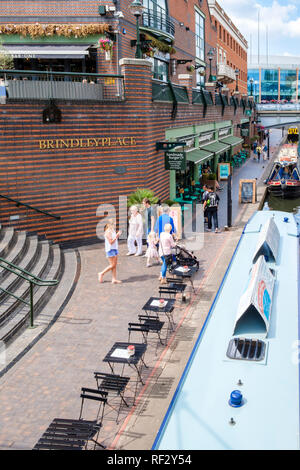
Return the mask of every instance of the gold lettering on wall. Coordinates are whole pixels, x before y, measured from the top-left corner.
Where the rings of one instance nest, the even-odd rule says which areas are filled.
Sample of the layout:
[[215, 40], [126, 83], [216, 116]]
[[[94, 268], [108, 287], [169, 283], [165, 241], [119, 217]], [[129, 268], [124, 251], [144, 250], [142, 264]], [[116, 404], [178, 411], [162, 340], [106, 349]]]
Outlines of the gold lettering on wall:
[[47, 139], [38, 141], [40, 150], [57, 149], [83, 148], [98, 147], [129, 147], [136, 146], [137, 142], [135, 137], [129, 137], [101, 137], [87, 138], [57, 139], [53, 139], [49, 140]]

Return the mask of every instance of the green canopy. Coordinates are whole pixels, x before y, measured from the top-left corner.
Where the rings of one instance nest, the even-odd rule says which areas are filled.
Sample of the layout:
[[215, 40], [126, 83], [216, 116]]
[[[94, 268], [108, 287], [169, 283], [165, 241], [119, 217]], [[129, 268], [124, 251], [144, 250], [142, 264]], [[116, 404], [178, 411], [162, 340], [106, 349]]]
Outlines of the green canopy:
[[232, 136], [228, 136], [221, 139], [222, 143], [228, 144], [232, 146], [233, 147], [237, 145], [238, 145], [243, 142], [243, 139], [238, 137]]
[[219, 154], [225, 152], [230, 146], [225, 143], [217, 141], [212, 143], [211, 143], [202, 147], [201, 146], [201, 150], [204, 150], [215, 154]]
[[200, 149], [195, 149], [189, 152], [186, 152], [186, 159], [195, 163], [195, 164], [202, 163], [206, 160], [213, 156], [213, 153], [209, 151], [203, 150], [199, 148]]

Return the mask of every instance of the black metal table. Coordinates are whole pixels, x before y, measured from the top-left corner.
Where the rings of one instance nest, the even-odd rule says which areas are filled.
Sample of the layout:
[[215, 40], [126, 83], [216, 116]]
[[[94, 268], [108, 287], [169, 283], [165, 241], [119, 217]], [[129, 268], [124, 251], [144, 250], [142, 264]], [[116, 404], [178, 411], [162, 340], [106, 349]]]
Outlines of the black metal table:
[[191, 283], [192, 288], [195, 293], [195, 288], [194, 288], [192, 276], [198, 271], [197, 267], [192, 266], [188, 266], [188, 267], [187, 271], [182, 271], [183, 266], [177, 266], [173, 268], [170, 273], [171, 274], [174, 276], [184, 279], [188, 279]]
[[[115, 364], [119, 364], [123, 365], [121, 375], [122, 377], [123, 375], [125, 365], [127, 365], [134, 369], [137, 373], [138, 379], [136, 383], [135, 393], [134, 400], [135, 401], [137, 387], [137, 383], [139, 380], [143, 386], [144, 384], [142, 378], [140, 370], [143, 364], [147, 369], [147, 367], [143, 359], [143, 357], [146, 351], [147, 347], [145, 343], [117, 342], [116, 342], [109, 351], [102, 361], [107, 362], [113, 374], [115, 374], [114, 367]], [[119, 357], [113, 356], [117, 349], [123, 350], [125, 354], [129, 345], [133, 345], [135, 348], [135, 354], [131, 356], [127, 357]], [[138, 364], [141, 362], [142, 364], [139, 368]]]
[[[154, 312], [158, 314], [165, 314], [168, 319], [169, 324], [169, 328], [172, 332], [175, 328], [175, 324], [173, 318], [173, 312], [176, 299], [165, 298], [161, 297], [150, 297], [146, 304], [145, 304], [142, 308], [145, 312], [149, 314], [149, 312]], [[156, 306], [152, 304], [158, 302], [161, 299], [165, 301], [165, 305], [161, 306]]]

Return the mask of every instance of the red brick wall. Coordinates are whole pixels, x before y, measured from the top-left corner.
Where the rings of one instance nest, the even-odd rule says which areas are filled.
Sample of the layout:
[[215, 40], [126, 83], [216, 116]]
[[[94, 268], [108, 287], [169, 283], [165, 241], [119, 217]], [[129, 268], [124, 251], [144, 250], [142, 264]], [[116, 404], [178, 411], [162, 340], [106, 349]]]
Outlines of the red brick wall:
[[[58, 222], [29, 210], [18, 209], [9, 202], [1, 201], [0, 218], [3, 225], [9, 224], [9, 216], [15, 214], [22, 215], [16, 227], [48, 235], [50, 239], [59, 242], [95, 239], [97, 224], [100, 218], [96, 216], [97, 207], [103, 203], [118, 205], [118, 196], [127, 195], [139, 187], [147, 187], [153, 189], [158, 197], [164, 200], [169, 196], [169, 172], [164, 169], [164, 153], [155, 149], [155, 142], [165, 140], [166, 129], [232, 119], [236, 123], [240, 123], [242, 108], [234, 116], [232, 107], [226, 109], [223, 117], [220, 106], [208, 106], [206, 118], [203, 120], [203, 106], [179, 104], [176, 119], [171, 119], [172, 103], [152, 103], [151, 80], [151, 72], [149, 67], [133, 65], [121, 67], [125, 77], [126, 91], [126, 101], [118, 103], [57, 103], [62, 112], [62, 122], [58, 124], [42, 124], [42, 114], [45, 104], [40, 102], [8, 103], [0, 106], [0, 193], [63, 217]], [[73, 148], [55, 148], [56, 139], [76, 139]], [[82, 138], [84, 143], [89, 139], [97, 138], [99, 145], [78, 148], [75, 143]], [[45, 143], [40, 145], [39, 140], [53, 140], [48, 149]], [[111, 138], [111, 146], [106, 142], [102, 147], [101, 138]], [[125, 173], [116, 172], [124, 167]]]

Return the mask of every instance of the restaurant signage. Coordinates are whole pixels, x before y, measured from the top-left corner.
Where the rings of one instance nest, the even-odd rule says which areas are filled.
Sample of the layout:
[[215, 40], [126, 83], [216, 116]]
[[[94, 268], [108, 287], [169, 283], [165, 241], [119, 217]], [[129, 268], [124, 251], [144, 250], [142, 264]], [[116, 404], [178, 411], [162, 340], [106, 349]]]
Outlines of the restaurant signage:
[[165, 152], [165, 170], [185, 170], [186, 168], [186, 154], [183, 152]]
[[231, 127], [226, 128], [220, 129], [218, 133], [219, 137], [225, 137], [231, 134]]
[[202, 145], [204, 145], [214, 140], [214, 133], [213, 132], [209, 133], [203, 134], [199, 136], [199, 146]]

